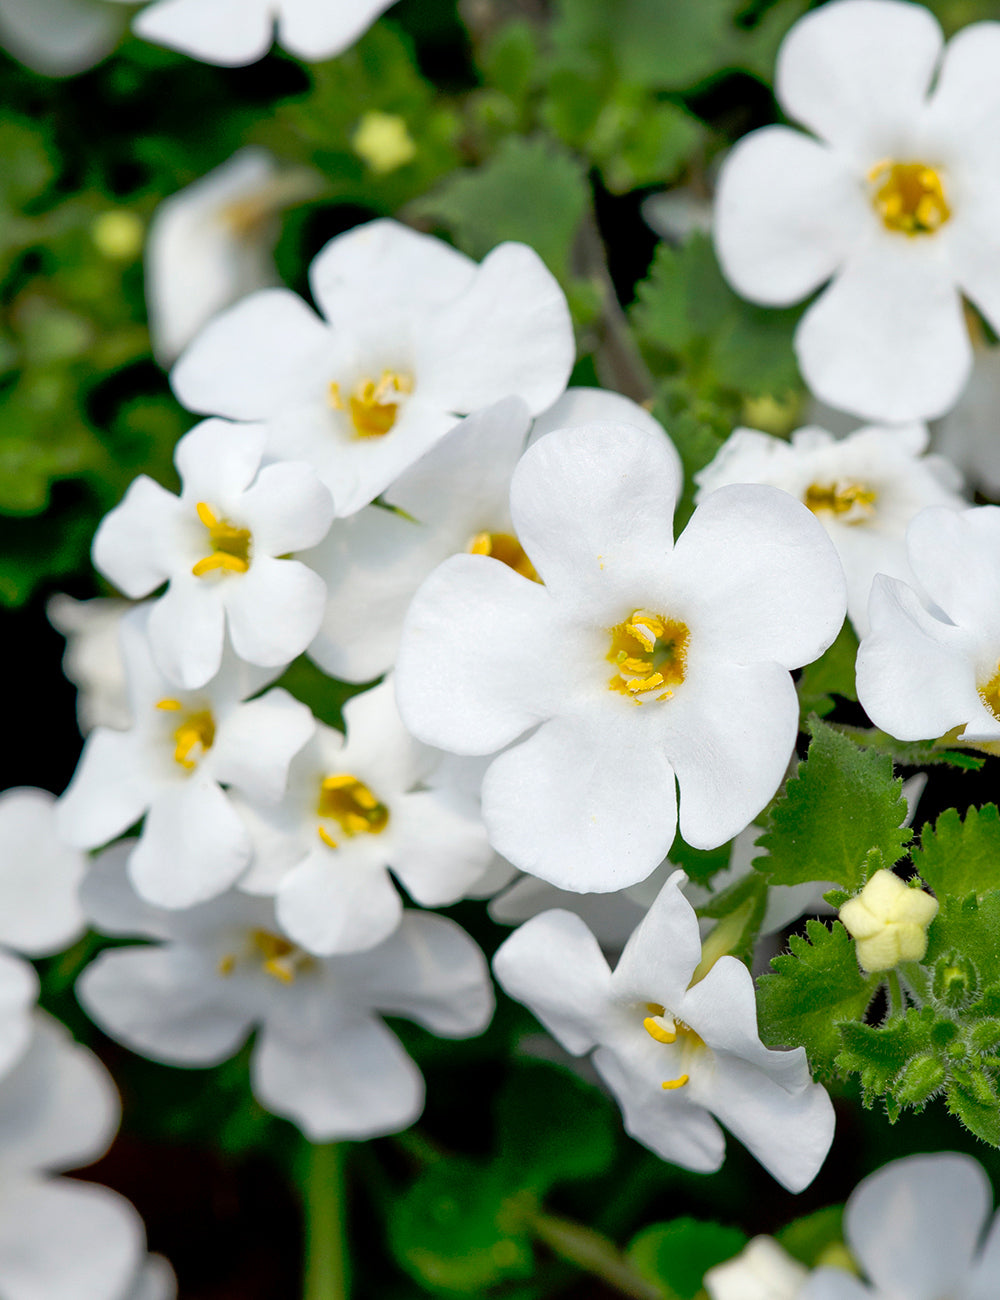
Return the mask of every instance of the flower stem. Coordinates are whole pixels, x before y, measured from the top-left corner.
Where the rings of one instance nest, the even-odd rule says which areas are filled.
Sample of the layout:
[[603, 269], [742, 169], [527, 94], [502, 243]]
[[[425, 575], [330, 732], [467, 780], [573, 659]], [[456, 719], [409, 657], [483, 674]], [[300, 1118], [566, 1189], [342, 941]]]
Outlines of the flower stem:
[[304, 1300], [347, 1300], [349, 1293], [349, 1261], [346, 1234], [346, 1217], [344, 1163], [344, 1148], [341, 1144], [311, 1145], [305, 1184], [306, 1236], [306, 1268]]
[[902, 1015], [905, 1009], [905, 1001], [903, 995], [899, 976], [896, 970], [889, 970], [887, 974], [889, 1009], [890, 1016]]
[[663, 1300], [665, 1292], [642, 1277], [614, 1245], [606, 1238], [588, 1227], [541, 1211], [536, 1211], [527, 1215], [527, 1223], [536, 1239], [546, 1245], [553, 1254], [601, 1280], [622, 1295], [638, 1300]]

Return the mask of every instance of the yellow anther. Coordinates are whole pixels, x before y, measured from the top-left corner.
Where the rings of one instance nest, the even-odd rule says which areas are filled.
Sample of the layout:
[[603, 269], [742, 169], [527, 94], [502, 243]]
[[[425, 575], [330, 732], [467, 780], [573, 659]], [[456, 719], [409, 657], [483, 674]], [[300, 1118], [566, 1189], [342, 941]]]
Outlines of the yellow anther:
[[875, 165], [868, 173], [868, 180], [875, 189], [871, 200], [887, 229], [913, 236], [934, 233], [950, 219], [951, 211], [945, 197], [942, 181], [937, 171], [923, 163], [915, 162], [904, 163], [886, 159]]
[[492, 533], [484, 531], [476, 534], [467, 545], [468, 553], [491, 556], [522, 576], [537, 582], [541, 581], [528, 556], [514, 535], [505, 533]]
[[838, 480], [829, 484], [814, 483], [807, 488], [803, 498], [804, 504], [815, 514], [831, 513], [842, 522], [853, 525], [865, 522], [872, 518], [876, 512], [877, 492], [859, 483], [846, 480]]
[[663, 1081], [661, 1086], [665, 1090], [674, 1090], [684, 1087], [689, 1081], [689, 1075], [685, 1073], [681, 1075], [676, 1079]]
[[938, 902], [933, 896], [919, 888], [912, 888], [890, 870], [880, 868], [869, 880], [859, 894], [840, 907], [839, 918], [856, 943], [856, 952], [860, 966], [867, 972], [891, 970], [901, 962], [922, 960], [926, 952], [928, 941], [928, 928], [938, 911]]
[[167, 711], [182, 711], [183, 705], [179, 700], [171, 698], [166, 698], [159, 701], [155, 706], [158, 710]]
[[284, 984], [291, 984], [298, 973], [312, 965], [312, 958], [285, 937], [263, 929], [256, 929], [250, 933], [251, 945], [263, 971], [273, 978]]
[[610, 688], [629, 696], [638, 704], [653, 699], [661, 701], [672, 697], [673, 691], [661, 692], [660, 687], [678, 685], [684, 682], [689, 632], [685, 624], [639, 609], [624, 622], [609, 629], [611, 648], [607, 656], [617, 669], [610, 679]]
[[[317, 812], [321, 818], [335, 820], [344, 836], [351, 837], [358, 834], [377, 834], [384, 830], [389, 820], [389, 809], [380, 802], [368, 787], [351, 774], [340, 773], [328, 776], [321, 781]], [[329, 848], [336, 849], [339, 844], [321, 824], [317, 829], [320, 838]]]
[[224, 977], [231, 975], [235, 968], [237, 963], [237, 959], [236, 955], [232, 953], [227, 953], [219, 960], [217, 968], [218, 974]]
[[207, 710], [190, 713], [172, 735], [175, 743], [174, 760], [188, 772], [196, 768], [198, 760], [212, 747], [215, 737], [215, 725], [212, 713]]
[[658, 1042], [665, 1044], [675, 1043], [678, 1034], [669, 1030], [663, 1025], [658, 1017], [649, 1016], [643, 1020], [643, 1026], [647, 1033]]
[[221, 570], [226, 572], [245, 573], [249, 569], [251, 537], [250, 531], [236, 526], [224, 519], [219, 520], [209, 505], [203, 501], [196, 504], [196, 510], [199, 520], [208, 531], [212, 550], [210, 554], [197, 562], [192, 569], [194, 576], [201, 577], [209, 573]]
[[360, 380], [355, 386], [346, 404], [343, 399], [339, 383], [331, 382], [328, 391], [329, 405], [336, 410], [348, 410], [356, 434], [359, 438], [382, 437], [394, 427], [398, 415], [399, 403], [393, 398], [413, 392], [413, 378], [407, 374], [386, 370], [377, 382], [369, 378]]

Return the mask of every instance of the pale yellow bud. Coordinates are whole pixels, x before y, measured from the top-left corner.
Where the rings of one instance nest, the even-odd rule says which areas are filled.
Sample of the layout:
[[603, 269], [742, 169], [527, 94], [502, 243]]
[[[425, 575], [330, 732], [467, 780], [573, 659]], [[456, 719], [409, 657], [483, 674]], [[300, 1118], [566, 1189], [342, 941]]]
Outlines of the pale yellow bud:
[[856, 942], [858, 962], [865, 971], [873, 972], [894, 969], [900, 962], [922, 960], [927, 948], [927, 930], [938, 911], [938, 901], [924, 890], [911, 888], [890, 870], [882, 869], [875, 873], [856, 897], [850, 900], [840, 909], [839, 918]]
[[373, 110], [363, 115], [351, 141], [353, 150], [375, 174], [383, 175], [391, 172], [411, 161], [416, 155], [416, 146], [402, 117]]
[[103, 255], [112, 260], [129, 261], [137, 257], [143, 247], [144, 229], [143, 221], [134, 213], [124, 210], [109, 210], [96, 217], [91, 226], [91, 234], [94, 244]]

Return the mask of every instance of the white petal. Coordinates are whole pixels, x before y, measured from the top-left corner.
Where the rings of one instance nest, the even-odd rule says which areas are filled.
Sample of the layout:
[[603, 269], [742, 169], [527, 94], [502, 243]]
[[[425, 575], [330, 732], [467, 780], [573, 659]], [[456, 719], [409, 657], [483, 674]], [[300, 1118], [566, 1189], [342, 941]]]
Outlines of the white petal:
[[[177, 573], [165, 593], [151, 608], [147, 626], [149, 642], [157, 666], [165, 676], [180, 687], [190, 690], [202, 687], [218, 672], [222, 658], [225, 628], [225, 618], [219, 587], [211, 576], [207, 581], [188, 573]], [[239, 579], [247, 575], [226, 575], [218, 581], [225, 582], [231, 577]]]
[[[331, 347], [329, 331], [307, 305], [289, 290], [276, 289], [257, 292], [215, 318], [185, 351], [171, 373], [171, 383], [179, 400], [189, 409], [244, 420], [266, 419], [301, 401], [304, 385], [312, 385]], [[204, 0], [183, 0], [201, 8]], [[233, 0], [242, 7], [245, 0]]]
[[95, 857], [81, 886], [80, 896], [88, 921], [105, 936], [167, 938], [171, 931], [170, 914], [147, 903], [137, 895], [127, 876], [127, 863], [136, 842], [133, 838], [118, 842]]
[[0, 951], [0, 1080], [23, 1055], [32, 1036], [32, 1012], [39, 994], [39, 981], [34, 968], [27, 962], [12, 954]]
[[176, 1277], [168, 1261], [159, 1255], [150, 1254], [140, 1270], [134, 1286], [123, 1300], [177, 1300], [178, 1293]]
[[391, 861], [392, 868], [414, 901], [424, 907], [440, 907], [456, 902], [483, 874], [494, 857], [479, 817], [466, 816], [451, 807], [434, 791], [419, 791], [401, 797], [396, 801], [391, 815], [394, 846]]
[[93, 848], [105, 843], [127, 829], [141, 817], [158, 788], [156, 778], [144, 761], [144, 748], [132, 734], [97, 728], [87, 737], [81, 758], [71, 783], [56, 805], [56, 824], [58, 833], [68, 844], [81, 848]]
[[989, 1227], [979, 1256], [973, 1268], [971, 1277], [967, 1283], [966, 1300], [992, 1300], [996, 1287], [996, 1280], [1000, 1275], [1000, 1215], [995, 1215]]
[[276, 909], [279, 922], [290, 938], [309, 951], [323, 956], [367, 949], [383, 941], [397, 927], [402, 911], [401, 900], [386, 870], [361, 865], [348, 854], [341, 855], [319, 844], [283, 881], [277, 893]]
[[251, 1059], [251, 1076], [254, 1093], [269, 1110], [292, 1119], [312, 1142], [370, 1138], [398, 1131], [409, 1126], [423, 1110], [424, 1084], [419, 1071], [390, 1030], [380, 1022], [368, 1017], [335, 1025], [328, 1042], [295, 1043], [269, 1029], [264, 1031]]
[[[551, 406], [537, 415], [531, 427], [531, 443], [558, 429], [571, 428], [594, 424], [624, 424], [633, 425], [660, 438], [664, 437], [666, 430], [645, 408], [624, 395], [604, 389], [584, 387], [570, 387]], [[678, 455], [676, 462], [678, 481], [683, 477]], [[674, 451], [673, 445], [668, 438], [668, 448]]]
[[701, 958], [702, 947], [697, 916], [681, 891], [687, 879], [683, 872], [673, 872], [626, 944], [612, 976], [614, 994], [621, 1000], [638, 1002], [659, 1001], [680, 1013], [673, 1003], [682, 997]]
[[495, 976], [508, 995], [525, 1004], [559, 1042], [574, 1055], [584, 1054], [600, 1040], [602, 1025], [610, 1013], [612, 975], [596, 940], [580, 917], [566, 911], [552, 910], [537, 916], [521, 925], [498, 949], [492, 962]]
[[[396, 793], [408, 790], [426, 777], [439, 759], [411, 736], [401, 720], [396, 703], [393, 680], [388, 678], [382, 683], [353, 697], [344, 705], [343, 712], [347, 741], [331, 758], [340, 770], [350, 771], [371, 785], [378, 794], [389, 797]], [[333, 742], [334, 735], [324, 730], [323, 736]]]
[[235, 424], [219, 419], [209, 419], [199, 423], [178, 442], [174, 456], [176, 467], [184, 485], [183, 496], [185, 502], [205, 501], [217, 508], [237, 497], [246, 490], [256, 474], [261, 462], [265, 441], [264, 426]]
[[150, 805], [142, 835], [129, 860], [129, 874], [138, 893], [154, 905], [170, 908], [185, 908], [216, 896], [234, 882], [248, 864], [253, 849], [248, 831], [218, 785], [194, 773], [186, 782], [163, 790]]
[[795, 335], [796, 354], [808, 385], [819, 398], [840, 409], [891, 423], [936, 417], [953, 406], [967, 380], [972, 362], [972, 352], [952, 269], [918, 241], [883, 231], [868, 247], [855, 254], [805, 315]]
[[233, 575], [234, 581], [228, 582], [222, 593], [233, 647], [238, 655], [252, 663], [275, 667], [286, 664], [303, 652], [315, 636], [322, 618], [326, 593], [325, 584], [315, 572], [297, 560], [277, 559], [265, 555], [254, 558], [246, 574]]
[[786, 127], [772, 126], [750, 133], [727, 156], [720, 173], [714, 219], [715, 246], [724, 274], [739, 292], [754, 301], [780, 307], [797, 302], [829, 279], [864, 235], [872, 219], [864, 193], [846, 158], [824, 145]]
[[86, 70], [104, 58], [116, 45], [124, 29], [125, 17], [105, 5], [94, 4], [91, 0], [4, 0], [0, 21], [0, 44], [20, 61], [37, 72], [54, 77], [69, 76]]
[[395, 0], [354, 0], [348, 5], [317, 4], [315, 0], [281, 0], [278, 38], [285, 49], [306, 61], [319, 61], [334, 57], [349, 48]]
[[241, 66], [254, 62], [267, 52], [272, 42], [273, 12], [269, 0], [187, 0], [158, 0], [141, 12], [134, 21], [133, 30], [146, 40], [172, 48], [199, 60], [224, 66]]
[[105, 516], [95, 534], [92, 551], [93, 564], [116, 586], [133, 598], [145, 596], [169, 578], [176, 566], [175, 531], [185, 509], [177, 498], [145, 475], [141, 475], [133, 481], [121, 503]]
[[332, 498], [311, 467], [300, 463], [286, 462], [267, 466], [260, 471], [255, 483], [241, 497], [240, 508], [247, 527], [251, 530], [255, 552], [275, 556], [318, 545], [329, 530], [334, 514]]
[[310, 710], [282, 688], [275, 688], [262, 697], [239, 706], [230, 713], [219, 727], [211, 753], [212, 773], [221, 784], [234, 786], [251, 800], [274, 803], [281, 799], [286, 787], [290, 762], [314, 734], [315, 722]]
[[900, 141], [905, 141], [923, 105], [943, 44], [941, 29], [928, 9], [896, 0], [853, 0], [826, 6], [797, 21], [779, 51], [775, 80], [777, 97], [788, 114], [829, 141], [874, 164], [886, 156], [899, 156]]
[[55, 827], [55, 797], [46, 791], [25, 788], [9, 790], [0, 796], [0, 942], [33, 956], [49, 955], [68, 946], [83, 931], [84, 920], [77, 889], [86, 869], [85, 855], [63, 843]]
[[804, 1281], [801, 1289], [796, 1295], [796, 1300], [872, 1300], [872, 1292], [859, 1280], [843, 1268], [835, 1267], [820, 1267], [813, 1271]]
[[988, 636], [1000, 636], [1000, 507], [988, 506], [956, 512], [940, 508], [928, 508], [914, 518], [907, 531], [907, 549], [911, 565], [922, 589], [953, 623], [966, 630], [985, 630]]
[[[922, 131], [932, 138], [947, 139], [953, 150], [957, 148], [967, 160], [995, 156], [997, 145], [995, 125], [1000, 108], [1000, 93], [995, 74], [997, 60], [1000, 56], [1000, 25], [989, 21], [970, 24], [961, 28], [947, 43], [922, 125]], [[980, 178], [988, 181], [990, 177], [980, 172]]]

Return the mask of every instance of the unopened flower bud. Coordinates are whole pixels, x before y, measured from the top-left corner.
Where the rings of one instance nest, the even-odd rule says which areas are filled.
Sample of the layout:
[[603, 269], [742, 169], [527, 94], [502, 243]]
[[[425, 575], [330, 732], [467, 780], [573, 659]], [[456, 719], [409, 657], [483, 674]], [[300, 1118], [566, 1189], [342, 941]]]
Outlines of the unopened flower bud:
[[925, 955], [927, 947], [927, 929], [939, 909], [937, 900], [923, 890], [911, 888], [891, 871], [882, 868], [874, 874], [858, 895], [850, 900], [840, 909], [839, 918], [855, 940], [859, 964], [867, 972], [890, 970], [905, 961], [919, 961]]

